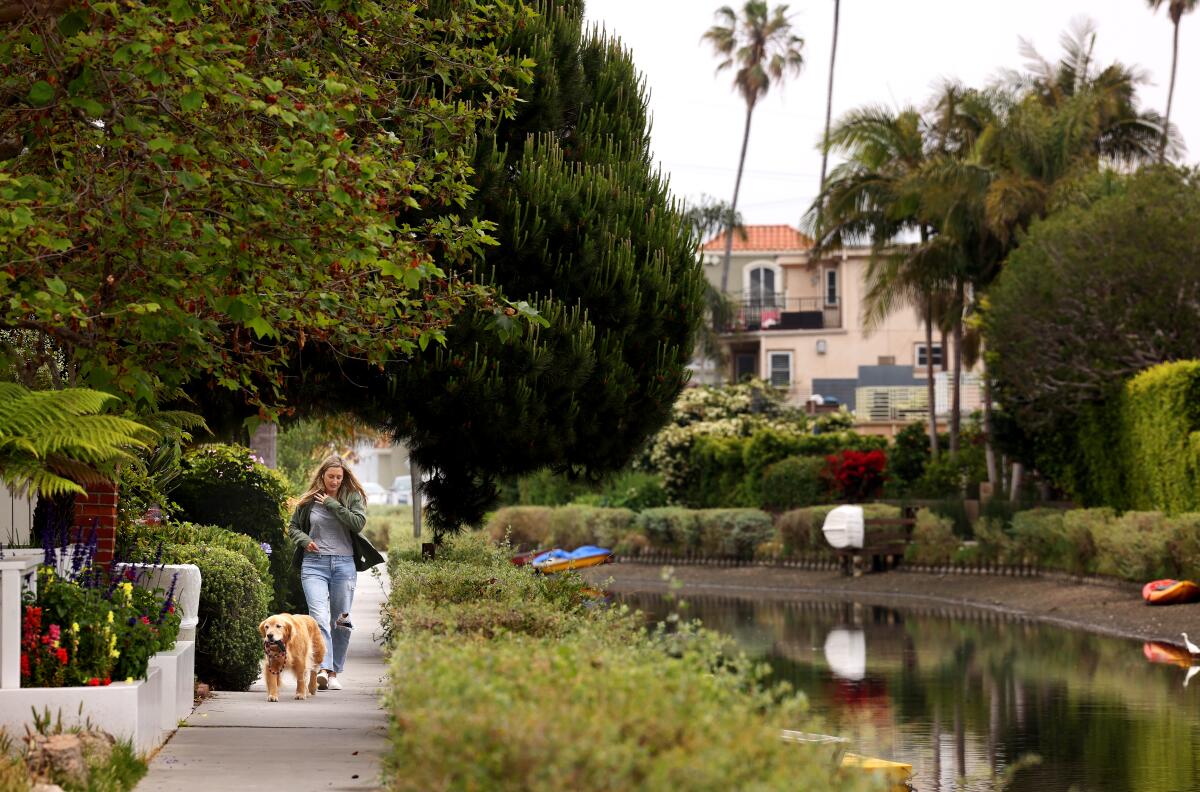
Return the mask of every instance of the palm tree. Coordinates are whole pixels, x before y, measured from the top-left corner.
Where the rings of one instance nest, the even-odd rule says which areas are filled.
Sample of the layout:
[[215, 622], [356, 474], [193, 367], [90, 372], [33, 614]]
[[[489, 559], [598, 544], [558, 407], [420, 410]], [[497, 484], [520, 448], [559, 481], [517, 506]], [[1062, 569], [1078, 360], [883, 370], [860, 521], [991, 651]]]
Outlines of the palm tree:
[[[924, 215], [918, 179], [930, 153], [929, 126], [918, 111], [910, 107], [894, 112], [882, 107], [868, 107], [848, 113], [825, 137], [824, 150], [838, 150], [846, 158], [822, 184], [822, 191], [801, 223], [816, 241], [814, 253], [858, 243], [870, 243], [874, 254], [867, 271], [864, 322], [870, 329], [902, 306], [916, 306], [920, 312], [926, 329], [926, 350], [932, 350], [933, 326], [942, 322], [937, 306], [945, 302], [945, 247]], [[929, 427], [931, 457], [938, 457], [932, 354], [926, 353], [926, 370], [930, 416]], [[896, 238], [906, 232], [917, 232], [920, 244], [897, 245]]]
[[[724, 230], [731, 229], [744, 241], [748, 236], [741, 214], [732, 210], [729, 204], [704, 194], [698, 203], [688, 206], [684, 212], [685, 221], [690, 225], [698, 245], [702, 245]], [[730, 326], [734, 315], [734, 307], [727, 296], [706, 280], [704, 296], [706, 323], [701, 327], [697, 341], [698, 351], [703, 358], [715, 360], [722, 369], [726, 360], [724, 347], [720, 343], [720, 334]]]
[[[766, 95], [773, 81], [782, 81], [786, 74], [798, 75], [803, 66], [803, 39], [791, 33], [791, 24], [786, 15], [787, 5], [779, 5], [769, 12], [766, 0], [746, 0], [740, 17], [730, 5], [717, 9], [716, 16], [720, 24], [714, 25], [701, 37], [710, 43], [717, 55], [724, 59], [718, 64], [717, 72], [736, 66], [733, 84], [746, 103], [746, 113], [743, 137], [733, 196], [729, 209], [731, 216], [736, 213], [753, 112], [758, 101]], [[727, 293], [732, 250], [733, 235], [730, 229], [726, 234], [721, 283], [721, 293]]]
[[1183, 15], [1196, 9], [1200, 4], [1200, 0], [1147, 0], [1148, 5], [1154, 12], [1165, 3], [1168, 7], [1168, 13], [1173, 25], [1173, 51], [1171, 72], [1166, 109], [1164, 116], [1163, 131], [1160, 147], [1159, 156], [1160, 162], [1165, 160], [1168, 141], [1168, 135], [1176, 78], [1179, 49], [1179, 33], [1180, 23]]
[[828, 148], [824, 143], [829, 137], [831, 122], [833, 88], [839, 30], [840, 10], [840, 0], [834, 0], [834, 20], [827, 94], [827, 102], [822, 151], [822, 158], [819, 187], [823, 188], [827, 173]]

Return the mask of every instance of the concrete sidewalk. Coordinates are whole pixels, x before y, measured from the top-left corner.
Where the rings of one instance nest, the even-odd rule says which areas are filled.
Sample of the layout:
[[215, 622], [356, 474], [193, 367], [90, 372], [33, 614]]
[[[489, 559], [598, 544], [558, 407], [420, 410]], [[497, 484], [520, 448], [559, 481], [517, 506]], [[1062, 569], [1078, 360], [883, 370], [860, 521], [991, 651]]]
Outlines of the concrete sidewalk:
[[323, 691], [304, 701], [294, 700], [295, 682], [290, 673], [285, 673], [279, 703], [268, 702], [262, 677], [245, 693], [218, 692], [200, 704], [152, 760], [148, 773], [136, 788], [136, 792], [233, 792], [243, 790], [295, 790], [364, 790], [380, 788], [380, 759], [386, 748], [387, 716], [379, 703], [387, 670], [381, 647], [371, 639], [379, 630], [379, 610], [386, 597], [386, 575], [378, 580], [369, 573], [359, 573], [352, 613], [354, 626], [345, 671], [338, 676], [345, 689], [338, 691]]

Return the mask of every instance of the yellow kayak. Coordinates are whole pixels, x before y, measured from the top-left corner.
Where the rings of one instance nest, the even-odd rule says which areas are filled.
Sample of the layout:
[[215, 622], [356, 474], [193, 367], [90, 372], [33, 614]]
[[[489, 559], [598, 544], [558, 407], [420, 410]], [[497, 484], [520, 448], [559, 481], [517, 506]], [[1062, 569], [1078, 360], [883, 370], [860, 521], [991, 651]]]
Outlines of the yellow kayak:
[[[534, 560], [528, 563], [539, 572], [549, 574], [564, 571], [581, 569], [602, 564], [610, 560], [613, 555], [611, 551], [599, 548], [594, 548], [598, 551], [594, 553], [581, 553], [577, 550], [579, 557], [568, 557], [564, 558], [548, 557], [543, 560]], [[550, 556], [551, 552], [544, 555]], [[586, 550], [592, 548], [580, 548]]]
[[840, 770], [842, 774], [858, 776], [866, 776], [883, 781], [887, 783], [889, 792], [906, 792], [910, 789], [909, 782], [912, 776], [912, 765], [848, 753], [842, 759]]

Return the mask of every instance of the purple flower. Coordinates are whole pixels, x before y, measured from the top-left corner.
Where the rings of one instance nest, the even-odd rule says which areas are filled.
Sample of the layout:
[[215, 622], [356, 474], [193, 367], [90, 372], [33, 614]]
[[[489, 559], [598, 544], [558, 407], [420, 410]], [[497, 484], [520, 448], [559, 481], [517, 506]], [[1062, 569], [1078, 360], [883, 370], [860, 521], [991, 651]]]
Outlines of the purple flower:
[[270, 557], [272, 550], [270, 543], [264, 542], [259, 544], [261, 548], [268, 557]]

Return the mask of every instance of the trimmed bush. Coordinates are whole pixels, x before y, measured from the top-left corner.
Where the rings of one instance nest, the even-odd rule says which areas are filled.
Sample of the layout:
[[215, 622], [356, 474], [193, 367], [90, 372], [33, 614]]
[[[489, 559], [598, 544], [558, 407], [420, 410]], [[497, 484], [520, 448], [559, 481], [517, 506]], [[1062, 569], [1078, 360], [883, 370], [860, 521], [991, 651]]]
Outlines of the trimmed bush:
[[1128, 471], [1128, 491], [1135, 509], [1158, 509], [1172, 514], [1200, 510], [1200, 361], [1192, 360], [1164, 364], [1150, 368], [1131, 380], [1126, 387], [1123, 408], [1123, 427], [1126, 433], [1130, 456], [1125, 460]]
[[292, 546], [285, 537], [287, 519], [286, 500], [288, 495], [287, 484], [282, 475], [262, 464], [250, 449], [239, 446], [217, 444], [204, 446], [185, 454], [180, 482], [171, 495], [179, 507], [174, 517], [203, 525], [215, 525], [249, 536], [257, 542], [270, 544], [272, 551], [269, 564], [274, 588], [272, 609], [276, 611], [293, 611], [298, 603], [292, 590]]
[[905, 554], [906, 560], [921, 564], [947, 564], [954, 556], [960, 545], [960, 540], [955, 534], [953, 520], [936, 514], [927, 509], [920, 509], [917, 514], [912, 534], [912, 539]]
[[761, 500], [763, 508], [777, 512], [817, 505], [827, 500], [827, 485], [821, 474], [826, 462], [822, 457], [812, 456], [808, 457], [794, 456], [783, 459], [769, 466], [763, 471], [762, 494]]
[[498, 510], [489, 521], [486, 530], [493, 542], [500, 543], [508, 535], [514, 547], [546, 547], [555, 546], [570, 548], [591, 544], [612, 548], [632, 529], [635, 514], [627, 509], [610, 509], [579, 505], [556, 507], [510, 507]]
[[191, 545], [206, 545], [228, 549], [245, 557], [255, 569], [261, 581], [273, 588], [273, 579], [269, 570], [269, 559], [263, 548], [249, 536], [216, 526], [199, 525], [185, 522], [173, 522], [158, 525], [134, 524], [123, 529], [118, 540], [122, 547], [124, 557], [134, 561], [141, 561], [153, 558], [160, 544]]
[[213, 545], [164, 545], [164, 563], [190, 563], [200, 567], [202, 579], [199, 606], [195, 673], [199, 679], [211, 683], [216, 689], [245, 691], [259, 675], [262, 650], [257, 625], [268, 615], [272, 589], [260, 579], [251, 562], [239, 553]]
[[[821, 532], [827, 514], [837, 505], [823, 505], [788, 511], [778, 516], [775, 521], [777, 534], [785, 555], [792, 556], [819, 551], [833, 552]], [[894, 519], [900, 517], [900, 511], [897, 507], [881, 504], [862, 504], [865, 519]]]
[[663, 550], [667, 550], [681, 553], [698, 548], [700, 536], [698, 512], [678, 507], [645, 510], [636, 517], [636, 530], [647, 538], [651, 546]]
[[1180, 567], [1171, 557], [1170, 548], [1174, 526], [1168, 523], [1163, 514], [1156, 512], [1128, 512], [1119, 517], [1096, 523], [1092, 528], [1096, 548], [1095, 571], [1100, 574], [1120, 577], [1128, 580], [1147, 581], [1174, 575]]
[[627, 509], [613, 509], [576, 505], [551, 510], [549, 539], [552, 544], [564, 548], [573, 548], [589, 544], [611, 548], [631, 530], [635, 514]]
[[540, 506], [521, 506], [498, 509], [492, 516], [485, 529], [493, 542], [498, 544], [504, 541], [507, 536], [514, 548], [529, 548], [546, 547], [550, 542], [550, 518], [553, 508]]
[[707, 556], [749, 559], [753, 558], [759, 545], [773, 539], [774, 529], [770, 515], [754, 509], [711, 509], [698, 512], [699, 550]]

